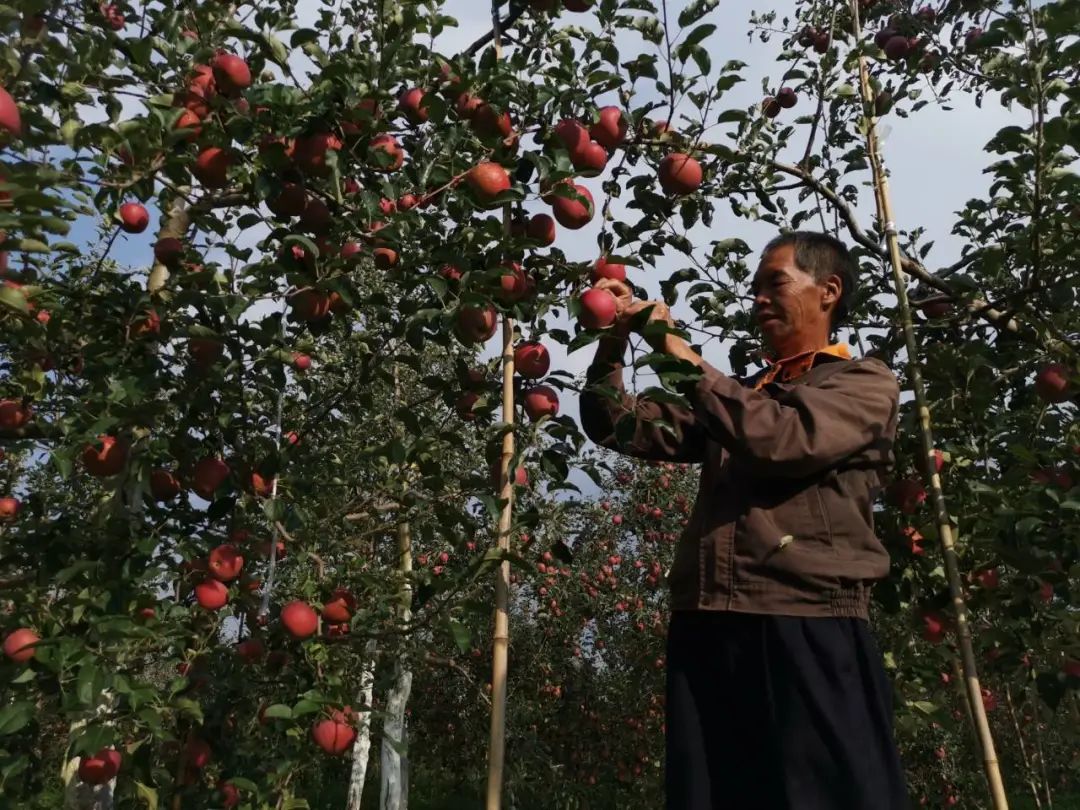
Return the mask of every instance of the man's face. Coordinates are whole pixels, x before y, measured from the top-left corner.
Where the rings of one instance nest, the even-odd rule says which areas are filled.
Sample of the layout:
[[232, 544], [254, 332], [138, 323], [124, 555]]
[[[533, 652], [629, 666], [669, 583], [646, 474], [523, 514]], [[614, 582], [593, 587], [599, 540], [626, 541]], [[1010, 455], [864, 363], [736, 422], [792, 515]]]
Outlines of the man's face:
[[754, 297], [753, 317], [768, 347], [781, 358], [805, 350], [807, 341], [819, 340], [823, 332], [826, 339], [829, 332], [829, 310], [824, 304], [831, 294], [829, 283], [819, 284], [813, 276], [799, 268], [795, 262], [795, 250], [793, 245], [783, 245], [772, 250], [763, 257], [752, 283], [751, 290]]

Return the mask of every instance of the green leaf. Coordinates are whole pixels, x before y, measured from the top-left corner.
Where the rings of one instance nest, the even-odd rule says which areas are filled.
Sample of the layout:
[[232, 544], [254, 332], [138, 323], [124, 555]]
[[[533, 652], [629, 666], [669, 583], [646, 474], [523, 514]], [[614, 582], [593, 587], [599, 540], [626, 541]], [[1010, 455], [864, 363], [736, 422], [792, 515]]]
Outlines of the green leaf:
[[158, 795], [155, 789], [137, 781], [135, 784], [137, 796], [144, 801], [148, 810], [157, 810], [158, 804]]
[[12, 734], [20, 730], [28, 724], [35, 714], [35, 704], [30, 701], [18, 701], [0, 709], [0, 736]]
[[25, 295], [19, 289], [12, 287], [4, 286], [0, 288], [0, 303], [9, 308], [24, 314], [28, 313], [28, 303]]
[[80, 668], [77, 678], [76, 693], [79, 702], [85, 705], [92, 705], [101, 691], [100, 678], [100, 671], [92, 659], [86, 661]]
[[460, 622], [450, 619], [448, 623], [449, 628], [455, 642], [462, 653], [466, 653], [470, 649], [471, 643], [471, 632], [468, 626]]
[[284, 704], [273, 704], [265, 709], [264, 714], [265, 718], [278, 719], [293, 719], [294, 715], [292, 708]]
[[292, 708], [292, 717], [296, 718], [304, 715], [316, 713], [321, 710], [321, 704], [308, 699], [300, 699]]

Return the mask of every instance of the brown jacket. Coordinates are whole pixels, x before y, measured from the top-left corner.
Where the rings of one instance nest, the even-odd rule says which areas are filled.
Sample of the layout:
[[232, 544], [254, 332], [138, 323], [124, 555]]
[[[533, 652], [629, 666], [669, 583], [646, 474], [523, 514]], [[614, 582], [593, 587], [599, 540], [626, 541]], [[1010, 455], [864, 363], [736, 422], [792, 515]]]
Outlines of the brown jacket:
[[[591, 440], [602, 446], [643, 459], [704, 463], [698, 495], [667, 578], [673, 610], [717, 610], [802, 616], [867, 616], [870, 585], [888, 573], [889, 557], [873, 528], [872, 504], [891, 465], [899, 398], [897, 379], [885, 364], [875, 359], [847, 360], [820, 352], [807, 373], [786, 383], [768, 382], [757, 391], [704, 363], [702, 380], [682, 388], [693, 409], [627, 394], [622, 382], [623, 363], [593, 363], [580, 402], [582, 427]], [[655, 420], [666, 422], [674, 430], [666, 431]]]

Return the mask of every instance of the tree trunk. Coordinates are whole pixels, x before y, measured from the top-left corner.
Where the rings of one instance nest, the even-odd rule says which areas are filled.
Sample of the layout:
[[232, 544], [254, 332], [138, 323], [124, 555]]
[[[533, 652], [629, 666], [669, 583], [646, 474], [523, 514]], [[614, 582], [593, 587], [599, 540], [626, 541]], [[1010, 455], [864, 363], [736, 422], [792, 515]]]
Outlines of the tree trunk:
[[395, 680], [388, 695], [386, 711], [387, 715], [383, 725], [383, 738], [381, 748], [381, 810], [407, 810], [408, 794], [408, 775], [407, 730], [405, 722], [405, 711], [411, 690], [412, 674], [403, 653], [395, 663]]
[[365, 650], [366, 660], [362, 668], [358, 698], [360, 714], [358, 733], [353, 747], [350, 780], [347, 801], [347, 810], [360, 810], [371, 748], [371, 712], [375, 664], [376, 641], [373, 639], [368, 641]]
[[[395, 656], [394, 681], [388, 693], [381, 748], [381, 810], [406, 810], [408, 797], [407, 736], [405, 721], [405, 712], [411, 690], [412, 674], [408, 666], [407, 654], [404, 647]], [[411, 619], [412, 588], [408, 576], [412, 569], [411, 528], [408, 522], [404, 521], [398, 524], [398, 569], [404, 576], [400, 597], [399, 615], [403, 624], [407, 624]]]

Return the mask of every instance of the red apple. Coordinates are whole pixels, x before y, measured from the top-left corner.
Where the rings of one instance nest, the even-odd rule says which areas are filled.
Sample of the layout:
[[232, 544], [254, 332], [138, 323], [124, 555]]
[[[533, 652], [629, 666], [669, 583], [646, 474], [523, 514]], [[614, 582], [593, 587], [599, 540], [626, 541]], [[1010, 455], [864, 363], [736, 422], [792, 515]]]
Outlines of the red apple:
[[285, 605], [281, 612], [281, 621], [287, 632], [295, 639], [303, 639], [312, 636], [318, 630], [318, 614], [305, 602], [297, 600]]
[[322, 200], [316, 197], [309, 197], [300, 216], [300, 224], [307, 230], [316, 234], [324, 234], [329, 228], [332, 222], [332, 216], [328, 207]]
[[467, 92], [463, 92], [457, 98], [455, 104], [455, 109], [459, 117], [467, 120], [473, 118], [476, 112], [484, 103], [481, 99]]
[[944, 300], [925, 302], [919, 306], [921, 311], [927, 318], [943, 318], [950, 314], [952, 310], [952, 305], [950, 301]]
[[379, 269], [385, 270], [395, 267], [398, 263], [398, 253], [393, 249], [385, 246], [375, 247], [372, 253], [375, 265]]
[[524, 395], [523, 404], [526, 413], [533, 422], [537, 421], [545, 416], [554, 416], [558, 414], [559, 406], [558, 395], [554, 389], [546, 385], [540, 385], [529, 389]]
[[184, 253], [184, 244], [179, 238], [171, 237], [164, 237], [157, 240], [154, 247], [154, 252], [155, 260], [167, 266], [171, 267], [176, 265], [182, 257]]
[[22, 136], [22, 124], [19, 109], [14, 99], [6, 89], [0, 87], [0, 129], [13, 139]]
[[626, 281], [626, 266], [622, 264], [609, 262], [606, 257], [602, 256], [593, 265], [591, 276], [593, 283], [601, 279], [606, 278], [621, 281]]
[[579, 300], [581, 307], [579, 317], [579, 323], [587, 329], [603, 329], [614, 323], [616, 314], [616, 299], [609, 291], [602, 289], [590, 288], [582, 294]]
[[429, 116], [428, 109], [424, 102], [425, 91], [420, 88], [412, 88], [403, 92], [399, 98], [399, 109], [409, 122], [415, 125], [419, 125], [427, 121]]
[[198, 461], [193, 469], [192, 478], [192, 487], [195, 492], [207, 501], [213, 500], [214, 493], [228, 478], [231, 471], [229, 466], [220, 458], [209, 456]]
[[307, 136], [297, 137], [292, 156], [298, 167], [306, 173], [321, 176], [327, 174], [329, 170], [326, 160], [327, 152], [340, 150], [343, 144], [337, 136], [326, 132], [318, 132]]
[[292, 365], [298, 372], [303, 373], [310, 369], [311, 365], [311, 359], [308, 355], [301, 353], [293, 353], [292, 358]]
[[1051, 363], [1044, 366], [1037, 374], [1034, 385], [1036, 393], [1043, 401], [1054, 404], [1063, 402], [1069, 399], [1072, 395], [1069, 370], [1061, 363]]
[[126, 23], [126, 20], [122, 10], [116, 4], [103, 1], [99, 3], [98, 8], [106, 27], [114, 31], [119, 31], [123, 29]]
[[6, 636], [3, 643], [3, 652], [6, 657], [17, 663], [24, 663], [31, 660], [35, 654], [34, 646], [40, 641], [40, 637], [32, 630], [28, 628], [20, 628], [13, 631]]
[[781, 87], [777, 94], [776, 99], [780, 106], [784, 108], [791, 108], [796, 105], [798, 98], [796, 91], [792, 88], [788, 87]]
[[304, 186], [300, 183], [286, 181], [282, 185], [281, 191], [277, 195], [266, 200], [266, 205], [270, 211], [280, 217], [301, 216], [308, 204], [308, 198]]
[[257, 471], [253, 471], [250, 476], [249, 481], [249, 488], [256, 496], [266, 498], [270, 497], [273, 493], [274, 478], [269, 477], [265, 477]]
[[781, 105], [774, 96], [766, 96], [761, 103], [761, 108], [764, 115], [769, 118], [774, 118], [778, 116], [781, 110]]
[[374, 123], [382, 118], [382, 112], [378, 99], [367, 97], [358, 102], [352, 113], [353, 120], [349, 120], [342, 123], [342, 133], [351, 138], [371, 132]]
[[382, 134], [370, 139], [368, 146], [368, 152], [370, 157], [369, 166], [375, 171], [390, 172], [401, 168], [404, 160], [404, 153], [398, 142], [392, 135]]
[[149, 223], [149, 215], [145, 207], [139, 203], [129, 202], [120, 206], [119, 213], [121, 229], [128, 233], [136, 234], [144, 231]]
[[455, 404], [455, 409], [461, 419], [471, 421], [475, 419], [476, 415], [473, 409], [479, 397], [475, 392], [464, 392], [458, 399]]
[[0, 522], [5, 522], [14, 520], [17, 516], [21, 508], [21, 504], [18, 499], [11, 497], [2, 497], [0, 500]]
[[572, 165], [584, 176], [594, 176], [600, 174], [606, 166], [608, 155], [604, 147], [596, 141], [589, 141], [570, 154]]
[[455, 327], [456, 334], [462, 342], [468, 345], [485, 342], [494, 335], [498, 324], [498, 314], [491, 306], [481, 308], [467, 305], [462, 307], [458, 312]]
[[594, 211], [594, 203], [590, 192], [585, 186], [574, 183], [566, 183], [574, 192], [584, 198], [584, 202], [576, 198], [556, 195], [551, 195], [551, 203], [555, 218], [562, 226], [575, 230], [584, 227], [592, 218]]
[[100, 436], [96, 444], [88, 445], [82, 453], [82, 461], [88, 472], [95, 477], [107, 477], [115, 475], [122, 471], [126, 463], [128, 451], [127, 444], [112, 436]]
[[908, 478], [894, 481], [889, 486], [886, 492], [888, 500], [905, 514], [913, 514], [926, 499], [927, 493], [919, 479]]
[[226, 53], [220, 53], [210, 62], [217, 88], [225, 96], [236, 97], [251, 85], [252, 78], [248, 63], [242, 58], [234, 54]]
[[343, 718], [339, 719], [325, 719], [315, 723], [312, 729], [312, 737], [315, 743], [327, 753], [336, 756], [340, 755], [349, 749], [356, 737], [356, 731]]
[[235, 648], [236, 652], [245, 663], [250, 664], [258, 663], [264, 656], [266, 651], [265, 646], [260, 640], [250, 637], [238, 643]]
[[565, 147], [571, 155], [583, 148], [590, 140], [590, 133], [579, 121], [572, 119], [562, 119], [554, 128], [554, 135]]
[[230, 544], [222, 544], [210, 551], [208, 558], [208, 571], [216, 579], [223, 582], [229, 582], [237, 578], [240, 574], [245, 560], [236, 547]]
[[227, 183], [227, 173], [232, 163], [232, 158], [229, 152], [219, 147], [207, 147], [200, 152], [192, 169], [192, 174], [207, 188], [216, 189], [225, 187]]
[[525, 234], [528, 238], [540, 243], [543, 246], [550, 246], [555, 242], [556, 236], [556, 231], [555, 222], [551, 216], [547, 214], [539, 213], [532, 216], [529, 220], [525, 228]]
[[659, 180], [661, 186], [666, 193], [680, 196], [690, 194], [697, 190], [701, 183], [703, 176], [702, 169], [697, 160], [683, 153], [672, 153], [665, 157], [659, 165]]
[[215, 579], [206, 579], [195, 586], [194, 590], [197, 603], [204, 609], [212, 611], [220, 610], [228, 601], [228, 589], [223, 583]]
[[886, 55], [890, 60], [897, 61], [906, 57], [910, 50], [910, 45], [908, 39], [901, 35], [894, 35], [887, 40], [884, 47], [884, 51]]
[[188, 349], [196, 368], [202, 371], [206, 370], [222, 357], [224, 350], [224, 343], [218, 339], [200, 337], [188, 339]]
[[485, 160], [470, 169], [465, 178], [467, 183], [481, 203], [489, 204], [501, 193], [510, 189], [512, 184], [508, 172], [499, 164]]
[[943, 641], [948, 630], [948, 625], [946, 619], [939, 613], [932, 611], [927, 611], [921, 617], [923, 625], [922, 635], [924, 639], [934, 644], [938, 644]]
[[508, 112], [499, 113], [490, 104], [480, 103], [472, 114], [472, 126], [477, 135], [482, 139], [501, 138], [509, 138], [513, 132], [513, 122]]
[[346, 623], [350, 621], [357, 606], [357, 599], [347, 590], [338, 588], [334, 591], [329, 600], [324, 603], [322, 610], [322, 617], [329, 622], [340, 623]]
[[599, 110], [599, 117], [597, 122], [592, 125], [589, 131], [592, 138], [607, 149], [614, 149], [621, 145], [625, 138], [628, 126], [620, 108], [613, 106], [605, 106]]
[[0, 400], [0, 429], [9, 430], [16, 430], [22, 427], [29, 421], [30, 415], [30, 408], [17, 400], [11, 399]]
[[527, 341], [518, 345], [514, 351], [514, 361], [517, 372], [525, 379], [536, 379], [544, 376], [548, 372], [550, 365], [550, 354], [544, 345], [537, 341]]
[[499, 288], [496, 294], [501, 301], [508, 303], [512, 303], [523, 299], [535, 290], [535, 281], [527, 275], [521, 265], [515, 262], [503, 264], [503, 271], [500, 277]]
[[462, 271], [458, 268], [452, 265], [443, 265], [438, 271], [440, 276], [450, 282], [458, 282], [462, 277]]
[[159, 468], [151, 472], [149, 480], [149, 486], [152, 497], [159, 502], [169, 501], [178, 497], [182, 489], [180, 482], [171, 472], [165, 469]]
[[209, 744], [200, 738], [193, 737], [189, 737], [186, 745], [185, 754], [186, 763], [188, 767], [200, 770], [208, 765], [212, 757], [212, 750]]
[[81, 757], [78, 769], [78, 776], [81, 781], [90, 785], [102, 785], [111, 781], [118, 773], [122, 760], [121, 753], [111, 748], [102, 748], [94, 755]]
[[325, 317], [330, 311], [330, 300], [328, 294], [320, 290], [308, 288], [296, 293], [290, 297], [291, 314], [294, 319], [309, 322], [318, 321]]
[[999, 587], [1000, 583], [1000, 571], [996, 568], [987, 568], [977, 573], [975, 577], [980, 586], [986, 589], [995, 589]]

